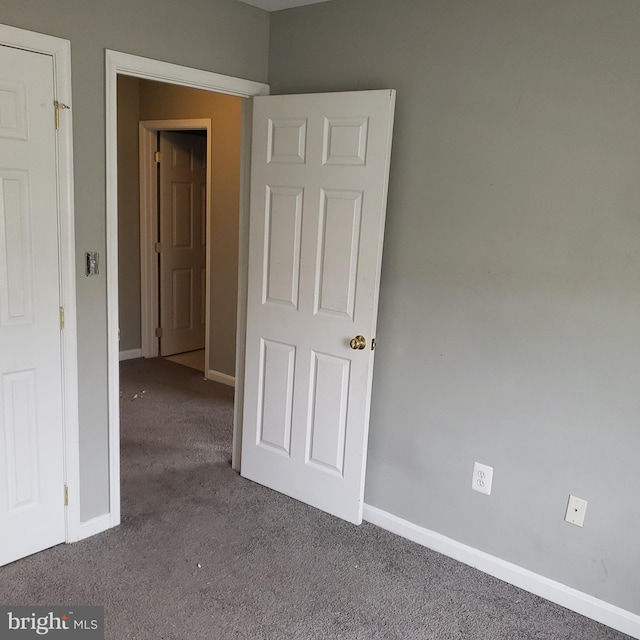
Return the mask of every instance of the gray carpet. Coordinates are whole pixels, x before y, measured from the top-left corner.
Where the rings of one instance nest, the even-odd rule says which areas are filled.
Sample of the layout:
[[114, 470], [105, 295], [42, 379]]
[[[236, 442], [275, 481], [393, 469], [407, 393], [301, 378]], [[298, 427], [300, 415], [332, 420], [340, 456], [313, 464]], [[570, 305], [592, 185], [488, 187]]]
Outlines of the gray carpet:
[[123, 524], [118, 528], [73, 545], [62, 545], [0, 569], [0, 604], [92, 604], [105, 606], [106, 637], [112, 640], [341, 639], [526, 640], [621, 640], [628, 637], [366, 523], [357, 528], [239, 477], [230, 467], [232, 389], [202, 379], [201, 373], [165, 360], [132, 360], [121, 365], [122, 478]]

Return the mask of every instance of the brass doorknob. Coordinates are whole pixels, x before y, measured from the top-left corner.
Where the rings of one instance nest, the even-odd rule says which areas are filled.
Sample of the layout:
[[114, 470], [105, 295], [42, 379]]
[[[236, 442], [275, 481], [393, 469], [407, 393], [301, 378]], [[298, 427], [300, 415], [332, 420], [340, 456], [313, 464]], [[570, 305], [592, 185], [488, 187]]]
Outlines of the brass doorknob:
[[355, 350], [361, 350], [365, 349], [366, 345], [366, 339], [361, 335], [359, 335], [350, 340], [350, 347]]

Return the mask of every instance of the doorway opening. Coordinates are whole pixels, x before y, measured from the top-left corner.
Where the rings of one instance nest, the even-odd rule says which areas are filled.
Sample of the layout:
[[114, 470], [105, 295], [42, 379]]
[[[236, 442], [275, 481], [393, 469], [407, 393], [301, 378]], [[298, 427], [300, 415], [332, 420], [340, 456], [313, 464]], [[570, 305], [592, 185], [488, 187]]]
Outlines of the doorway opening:
[[[131, 430], [131, 406], [124, 400], [148, 398], [145, 405], [166, 400], [152, 382], [164, 369], [158, 357], [199, 371], [203, 377], [234, 387], [238, 244], [238, 215], [240, 182], [241, 98], [126, 76], [118, 76], [118, 157], [119, 295], [120, 361], [142, 357], [150, 360], [145, 367], [121, 369], [122, 457], [124, 481], [137, 432]], [[170, 385], [177, 392], [186, 381], [175, 367], [168, 370], [163, 387]], [[129, 391], [132, 371], [148, 373], [148, 383]], [[228, 405], [229, 395], [219, 396], [195, 383], [212, 401]], [[150, 429], [138, 407], [140, 434]], [[231, 449], [231, 421], [225, 448]], [[225, 429], [210, 427], [220, 438]], [[211, 445], [203, 432], [203, 446]], [[213, 407], [205, 415], [218, 415]]]
[[119, 265], [119, 296], [120, 358], [169, 356], [194, 351], [186, 358], [189, 365], [196, 356], [206, 378], [234, 386], [238, 247], [238, 223], [241, 147], [242, 99], [235, 96], [120, 75], [118, 79]]
[[[156, 244], [159, 276], [156, 286], [159, 298], [159, 347], [161, 356], [180, 365], [198, 370], [206, 376], [210, 363], [211, 286], [210, 191], [210, 126], [204, 130], [163, 129], [157, 133], [157, 170], [158, 193], [157, 224], [158, 240]], [[231, 309], [224, 309], [223, 314], [235, 317], [236, 302]]]
[[[122, 142], [118, 126], [118, 106], [117, 101], [118, 77], [181, 87], [187, 87], [244, 99], [240, 101], [240, 130], [241, 142], [238, 149], [239, 179], [239, 201], [236, 214], [238, 233], [237, 249], [234, 266], [238, 275], [233, 285], [233, 295], [237, 297], [237, 319], [234, 327], [235, 339], [230, 341], [235, 349], [234, 372], [237, 381], [234, 406], [233, 450], [233, 468], [239, 471], [240, 433], [243, 394], [242, 384], [244, 353], [248, 215], [246, 210], [248, 201], [248, 184], [244, 177], [248, 174], [248, 144], [250, 140], [250, 97], [269, 94], [267, 85], [207, 72], [112, 51], [106, 51], [107, 73], [107, 239], [109, 402], [110, 494], [110, 527], [120, 524], [119, 388], [120, 324], [119, 284], [128, 285], [127, 279], [119, 279], [119, 273], [132, 274], [131, 270], [119, 262], [118, 239], [123, 237], [119, 223], [118, 149]], [[123, 352], [132, 351], [123, 343]], [[179, 116], [167, 114], [164, 118], [175, 118]], [[125, 236], [124, 243], [131, 237]]]
[[187, 120], [141, 121], [139, 127], [140, 173], [140, 242], [141, 272], [140, 303], [142, 356], [146, 358], [161, 356], [174, 362], [200, 371], [206, 377], [210, 369], [211, 279], [211, 119]]
[[[141, 121], [139, 125], [140, 224], [139, 263], [140, 281], [139, 300], [139, 334], [124, 337], [141, 345], [141, 356], [147, 358], [160, 356], [184, 359], [180, 354], [191, 353], [186, 360], [187, 366], [194, 364], [194, 351], [199, 370], [207, 377], [211, 360], [211, 304], [216, 301], [214, 348], [218, 345], [220, 315], [235, 317], [235, 300], [221, 299], [217, 289], [212, 293], [212, 279], [217, 284], [221, 277], [211, 278], [212, 269], [220, 269], [218, 255], [213, 256], [212, 235], [212, 119]], [[218, 207], [216, 201], [216, 214], [237, 218], [237, 203], [233, 209]], [[235, 271], [223, 275], [231, 295], [236, 281]], [[222, 167], [233, 169], [224, 153], [220, 153]], [[121, 294], [121, 325], [126, 303]], [[227, 367], [233, 367], [233, 359], [227, 358]], [[121, 263], [127, 259], [121, 250]], [[235, 226], [230, 224], [231, 232], [235, 232]], [[237, 174], [238, 166], [231, 173]]]

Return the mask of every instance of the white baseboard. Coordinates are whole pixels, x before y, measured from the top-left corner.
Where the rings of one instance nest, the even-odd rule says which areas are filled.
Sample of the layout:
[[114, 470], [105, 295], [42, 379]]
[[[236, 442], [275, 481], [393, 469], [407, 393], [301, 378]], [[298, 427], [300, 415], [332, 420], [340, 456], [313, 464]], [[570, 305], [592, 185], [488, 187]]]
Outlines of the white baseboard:
[[92, 536], [107, 530], [113, 526], [110, 514], [108, 513], [103, 515], [98, 516], [80, 524], [79, 533], [79, 540]]
[[375, 507], [365, 504], [362, 518], [371, 523], [500, 579], [504, 581], [631, 636], [640, 640], [640, 616], [603, 601], [567, 586], [437, 533], [421, 527]]
[[119, 361], [134, 359], [142, 357], [142, 349], [130, 349], [132, 350], [120, 351], [119, 354]]
[[213, 370], [208, 370], [207, 375], [207, 379], [221, 383], [235, 388], [235, 377]]

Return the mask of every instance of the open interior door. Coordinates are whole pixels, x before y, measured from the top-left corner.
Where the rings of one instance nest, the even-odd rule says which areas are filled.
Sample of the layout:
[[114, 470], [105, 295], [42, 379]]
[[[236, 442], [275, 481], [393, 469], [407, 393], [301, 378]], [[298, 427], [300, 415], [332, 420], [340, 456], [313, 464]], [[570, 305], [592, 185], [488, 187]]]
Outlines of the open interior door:
[[243, 476], [351, 522], [361, 523], [377, 311], [395, 97], [395, 90], [261, 97], [254, 98], [252, 149], [248, 295], [242, 462]]
[[160, 133], [160, 170], [159, 174], [160, 236], [160, 325], [162, 332], [160, 343], [160, 352], [162, 356], [203, 349], [205, 344], [206, 226], [206, 137], [193, 133], [164, 131]]

